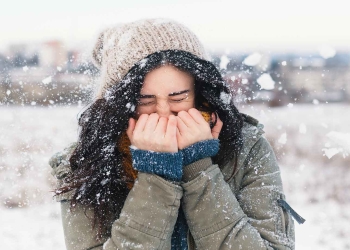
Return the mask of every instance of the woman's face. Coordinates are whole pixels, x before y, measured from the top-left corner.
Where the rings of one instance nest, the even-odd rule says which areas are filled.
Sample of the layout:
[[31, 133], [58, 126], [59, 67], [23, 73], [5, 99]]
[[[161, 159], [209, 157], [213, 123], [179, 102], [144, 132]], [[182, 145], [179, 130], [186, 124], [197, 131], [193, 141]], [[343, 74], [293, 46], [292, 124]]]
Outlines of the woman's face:
[[169, 65], [165, 65], [153, 70], [145, 76], [144, 83], [142, 88], [139, 102], [136, 111], [136, 115], [156, 113], [161, 117], [167, 117], [172, 114], [176, 116], [179, 111], [187, 111], [195, 106], [194, 84], [194, 78], [189, 74], [180, 70], [173, 66]]

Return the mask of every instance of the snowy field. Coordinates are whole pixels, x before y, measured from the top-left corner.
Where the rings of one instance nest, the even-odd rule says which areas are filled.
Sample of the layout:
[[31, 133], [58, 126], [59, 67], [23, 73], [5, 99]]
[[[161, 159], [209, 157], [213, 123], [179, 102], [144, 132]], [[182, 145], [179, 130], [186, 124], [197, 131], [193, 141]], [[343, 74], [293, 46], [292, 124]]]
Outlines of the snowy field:
[[[274, 148], [280, 163], [285, 192], [289, 203], [307, 221], [302, 225], [296, 225], [296, 249], [341, 250], [350, 249], [350, 138], [350, 105], [342, 104], [312, 104], [308, 105], [299, 105], [277, 108], [270, 108], [260, 105], [247, 105], [239, 107], [242, 112], [253, 115], [265, 125], [266, 136]], [[60, 206], [52, 201], [50, 190], [54, 188], [54, 180], [50, 174], [50, 168], [47, 163], [51, 155], [77, 138], [77, 122], [76, 117], [81, 107], [64, 107], [50, 108], [28, 107], [0, 107], [0, 229], [1, 249], [13, 250], [26, 249], [47, 249], [58, 250], [65, 249], [62, 229], [60, 222]]]

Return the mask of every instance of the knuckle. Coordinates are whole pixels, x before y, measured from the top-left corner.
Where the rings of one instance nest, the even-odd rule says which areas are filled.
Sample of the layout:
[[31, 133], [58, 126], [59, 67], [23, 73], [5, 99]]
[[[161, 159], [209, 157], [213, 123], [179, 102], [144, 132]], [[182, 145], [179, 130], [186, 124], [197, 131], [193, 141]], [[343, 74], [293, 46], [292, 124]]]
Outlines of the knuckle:
[[156, 113], [152, 113], [151, 115], [150, 113], [150, 118], [154, 118], [152, 119], [157, 118], [158, 118], [159, 115]]
[[147, 114], [141, 114], [140, 119], [142, 118], [143, 119], [147, 118], [149, 115]]
[[178, 111], [178, 116], [182, 116], [187, 112], [183, 110], [179, 112]]

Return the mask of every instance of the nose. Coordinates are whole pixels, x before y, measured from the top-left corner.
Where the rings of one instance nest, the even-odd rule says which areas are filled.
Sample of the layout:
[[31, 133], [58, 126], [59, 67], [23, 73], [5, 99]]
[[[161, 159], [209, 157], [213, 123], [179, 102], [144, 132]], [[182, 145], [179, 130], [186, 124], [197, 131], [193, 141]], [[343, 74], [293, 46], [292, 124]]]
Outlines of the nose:
[[171, 108], [168, 102], [169, 101], [160, 101], [157, 103], [157, 107], [156, 112], [160, 117], [164, 117], [168, 118], [170, 115], [174, 115], [174, 114], [171, 110]]

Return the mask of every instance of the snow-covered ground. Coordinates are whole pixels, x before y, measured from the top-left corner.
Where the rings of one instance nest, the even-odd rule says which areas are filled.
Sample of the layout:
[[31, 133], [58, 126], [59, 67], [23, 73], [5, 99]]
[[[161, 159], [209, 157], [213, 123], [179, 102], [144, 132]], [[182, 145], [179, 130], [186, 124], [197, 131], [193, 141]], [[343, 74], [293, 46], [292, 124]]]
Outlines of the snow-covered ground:
[[[311, 104], [309, 105], [297, 105], [278, 108], [270, 108], [260, 105], [250, 105], [240, 106], [241, 111], [252, 115], [265, 125], [266, 136], [274, 148], [280, 163], [283, 181], [288, 202], [307, 221], [302, 225], [296, 225], [296, 250], [310, 249], [327, 250], [335, 249], [339, 250], [350, 249], [350, 180], [350, 158], [349, 153], [350, 105], [342, 104]], [[64, 107], [50, 108], [28, 107], [0, 107], [0, 229], [1, 249], [49, 249], [56, 250], [65, 249], [62, 228], [60, 222], [60, 206], [52, 201], [50, 191], [54, 186], [54, 181], [50, 174], [50, 168], [47, 163], [51, 155], [77, 138], [77, 114], [82, 107]]]

